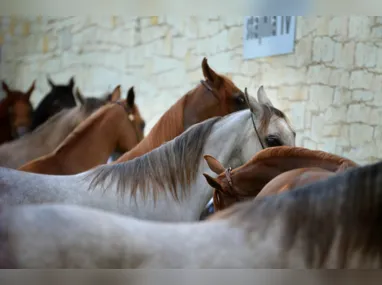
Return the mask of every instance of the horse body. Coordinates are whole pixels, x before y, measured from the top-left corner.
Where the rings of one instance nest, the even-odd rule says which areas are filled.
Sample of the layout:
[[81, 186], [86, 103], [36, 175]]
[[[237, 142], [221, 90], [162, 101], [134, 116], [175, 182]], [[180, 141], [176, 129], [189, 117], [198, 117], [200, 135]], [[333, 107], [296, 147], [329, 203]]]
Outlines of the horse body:
[[265, 185], [281, 174], [294, 169], [315, 167], [332, 172], [342, 171], [350, 167], [355, 167], [358, 165], [352, 161], [336, 155], [321, 151], [307, 149], [300, 147], [280, 146], [266, 149], [258, 153], [250, 160], [243, 165], [233, 170], [228, 174], [231, 181], [231, 186], [228, 180], [224, 167], [212, 157], [205, 157], [209, 164], [215, 171], [215, 173], [219, 173], [217, 178], [213, 178], [205, 175], [209, 184], [215, 189], [214, 200], [214, 205], [215, 211], [228, 207], [239, 200], [256, 197]]
[[[187, 221], [198, 220], [201, 212], [208, 201], [212, 196], [211, 188], [206, 184], [201, 173], [208, 171], [208, 167], [201, 157], [203, 150], [215, 155], [224, 162], [234, 166], [239, 166], [261, 149], [259, 138], [254, 131], [251, 119], [251, 111], [245, 110], [231, 115], [222, 119], [218, 118], [211, 119], [193, 126], [182, 135], [147, 154], [128, 162], [114, 165], [104, 165], [80, 174], [68, 176], [52, 176], [28, 173], [14, 170], [0, 169], [0, 180], [3, 190], [0, 196], [0, 205], [15, 205], [33, 203], [52, 203], [75, 204], [93, 207], [129, 215], [148, 220], [181, 221]], [[261, 141], [270, 134], [276, 133], [282, 136], [281, 140], [288, 145], [294, 145], [294, 137], [289, 125], [285, 120], [278, 120], [273, 117], [266, 132], [260, 137]], [[242, 149], [238, 154], [237, 149]], [[89, 188], [94, 189], [90, 193]]]
[[38, 128], [22, 137], [16, 140], [4, 144], [0, 146], [0, 165], [4, 167], [13, 168], [18, 168], [27, 162], [53, 151], [73, 130], [79, 124], [96, 110], [102, 106], [105, 102], [95, 98], [87, 98], [85, 103], [86, 104], [69, 109], [62, 110], [51, 118]]
[[[134, 103], [134, 99], [128, 98], [129, 100], [118, 101], [114, 104], [110, 104], [102, 107], [80, 124], [77, 127], [53, 152], [31, 161], [19, 168], [19, 170], [44, 174], [70, 175], [82, 172], [100, 164], [106, 163], [109, 156], [116, 148], [127, 151], [133, 148], [143, 137], [142, 119], [139, 113], [134, 111], [138, 109]], [[135, 96], [131, 92], [128, 96]]]
[[34, 205], [2, 208], [0, 215], [0, 268], [188, 268], [256, 268], [269, 269], [273, 268], [308, 269], [382, 269], [382, 231], [380, 226], [382, 214], [382, 161], [376, 164], [350, 169], [322, 181], [303, 186], [293, 191], [239, 203], [212, 216], [208, 221], [178, 224], [146, 221], [89, 208], [70, 205]]

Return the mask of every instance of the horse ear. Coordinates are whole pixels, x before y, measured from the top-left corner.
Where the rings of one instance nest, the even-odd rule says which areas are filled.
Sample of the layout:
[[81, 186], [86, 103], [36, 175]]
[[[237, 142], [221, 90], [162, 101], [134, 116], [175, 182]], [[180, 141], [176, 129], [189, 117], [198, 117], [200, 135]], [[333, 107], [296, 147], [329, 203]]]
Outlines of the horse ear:
[[211, 82], [214, 87], [218, 89], [219, 89], [222, 82], [222, 78], [208, 65], [207, 60], [206, 58], [203, 58], [202, 65], [203, 74], [205, 78], [206, 79]]
[[34, 80], [32, 84], [28, 90], [25, 95], [28, 99], [29, 100], [31, 95], [35, 88], [35, 84], [36, 80]]
[[205, 173], [203, 173], [203, 174], [206, 179], [208, 184], [213, 188], [217, 190], [222, 190], [222, 186], [220, 184], [217, 180], [218, 179], [213, 178], [207, 174]]
[[116, 86], [110, 95], [108, 95], [108, 101], [114, 102], [119, 100], [121, 97], [121, 85], [117, 85], [119, 86]]
[[49, 84], [52, 89], [56, 86], [55, 85], [53, 81], [52, 81], [50, 77], [47, 77], [48, 84]]
[[7, 84], [6, 85], [5, 81], [2, 81], [2, 87], [5, 92], [9, 93], [9, 88]]
[[132, 86], [128, 91], [127, 97], [127, 101], [128, 107], [129, 105], [132, 109], [134, 107], [135, 97], [134, 86]]
[[81, 93], [78, 87], [76, 89], [75, 95], [79, 101], [81, 105], [84, 105], [85, 101], [85, 99], [83, 95]]
[[270, 100], [267, 95], [263, 86], [259, 86], [261, 87], [259, 88], [257, 93], [258, 101], [263, 104], [271, 106], [273, 106], [272, 102]]
[[204, 159], [205, 159], [209, 167], [212, 171], [218, 175], [225, 171], [225, 169], [221, 163], [218, 160], [213, 157], [209, 155], [204, 155]]
[[73, 88], [75, 84], [74, 77], [72, 76], [69, 81], [69, 82], [68, 86], [72, 88]]

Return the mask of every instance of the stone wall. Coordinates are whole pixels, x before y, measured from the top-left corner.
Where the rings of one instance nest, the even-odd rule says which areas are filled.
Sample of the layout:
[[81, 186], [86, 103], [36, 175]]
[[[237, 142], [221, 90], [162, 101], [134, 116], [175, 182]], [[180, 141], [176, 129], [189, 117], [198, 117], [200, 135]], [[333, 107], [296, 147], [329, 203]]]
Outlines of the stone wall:
[[206, 55], [211, 66], [219, 72], [228, 74], [241, 89], [247, 86], [250, 93], [254, 95], [259, 85], [264, 85], [274, 104], [289, 115], [298, 133], [297, 144], [308, 148], [324, 150], [348, 157], [363, 164], [382, 158], [382, 97], [382, 17], [298, 17], [297, 23], [295, 52], [293, 54], [252, 60], [243, 60], [242, 51], [243, 17], [187, 18], [155, 17], [117, 17], [15, 18], [1, 17], [0, 40], [2, 47], [2, 57], [0, 67], [0, 77], [5, 79], [14, 87], [25, 89], [37, 78], [37, 92], [32, 96], [35, 105], [49, 89], [46, 79], [48, 73], [56, 83], [67, 82], [74, 74], [77, 84], [86, 96], [96, 96], [111, 90], [118, 84], [122, 84], [124, 92], [132, 85], [136, 87], [137, 101], [148, 124], [148, 130], [171, 104], [199, 82], [202, 77], [200, 66], [202, 58]]

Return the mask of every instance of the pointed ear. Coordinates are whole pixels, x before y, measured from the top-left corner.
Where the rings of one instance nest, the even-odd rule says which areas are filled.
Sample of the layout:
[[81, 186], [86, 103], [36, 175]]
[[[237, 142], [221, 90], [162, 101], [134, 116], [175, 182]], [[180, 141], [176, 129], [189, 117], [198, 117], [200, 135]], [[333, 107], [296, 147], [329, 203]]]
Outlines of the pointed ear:
[[259, 86], [261, 87], [259, 88], [257, 93], [258, 101], [263, 104], [271, 106], [273, 106], [272, 102], [270, 100], [267, 95], [263, 86]]
[[218, 160], [213, 157], [209, 155], [204, 155], [204, 159], [205, 159], [209, 167], [212, 171], [218, 175], [225, 171], [225, 169], [221, 163]]
[[111, 94], [107, 96], [107, 100], [111, 102], [113, 102], [118, 101], [121, 97], [121, 85], [119, 85], [115, 87]]
[[34, 80], [32, 84], [28, 90], [25, 95], [28, 99], [29, 100], [31, 95], [35, 88], [35, 84], [36, 80]]
[[213, 86], [217, 89], [219, 89], [221, 84], [222, 84], [223, 79], [212, 69], [210, 67], [207, 62], [207, 60], [205, 57], [202, 62], [202, 68], [205, 79], [212, 83]]
[[220, 184], [217, 180], [218, 179], [213, 178], [207, 174], [205, 173], [203, 173], [203, 174], [206, 179], [208, 184], [213, 188], [217, 190], [222, 190], [222, 188]]
[[5, 81], [2, 81], [2, 86], [3, 90], [7, 93], [9, 93], [9, 88], [7, 84], [6, 85]]
[[56, 86], [55, 85], [54, 83], [48, 75], [47, 79], [48, 83], [52, 89]]
[[69, 82], [68, 86], [72, 88], [73, 88], [75, 84], [74, 77], [71, 77], [69, 81]]
[[77, 86], [75, 93], [76, 98], [77, 98], [81, 105], [84, 105], [85, 101], [85, 98], [81, 93], [78, 87]]
[[133, 108], [134, 107], [135, 99], [135, 95], [134, 88], [133, 86], [128, 90], [127, 99], [127, 103], [129, 107]]

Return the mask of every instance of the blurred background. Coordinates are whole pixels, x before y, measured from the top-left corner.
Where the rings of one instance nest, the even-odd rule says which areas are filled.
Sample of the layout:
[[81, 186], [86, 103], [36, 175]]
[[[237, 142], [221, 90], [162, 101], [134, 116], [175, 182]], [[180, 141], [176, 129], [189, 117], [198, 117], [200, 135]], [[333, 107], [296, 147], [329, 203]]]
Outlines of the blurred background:
[[[262, 84], [275, 106], [287, 113], [297, 132], [297, 145], [313, 149], [318, 149], [344, 156], [362, 164], [374, 162], [382, 158], [382, 17], [368, 16], [326, 17], [313, 16], [296, 18], [294, 49], [290, 54], [247, 59], [243, 55], [243, 49], [245, 17], [135, 17], [47, 17], [0, 17], [0, 78], [6, 81], [10, 87], [26, 91], [35, 79], [36, 88], [31, 98], [33, 105], [37, 105], [50, 88], [47, 81], [48, 74], [56, 84], [66, 84], [73, 75], [77, 86], [85, 96], [100, 96], [113, 90], [116, 85], [121, 84], [124, 97], [129, 87], [134, 86], [136, 94], [136, 101], [147, 123], [146, 134], [165, 111], [203, 78], [201, 64], [203, 57], [207, 57], [209, 65], [216, 71], [228, 75], [243, 91], [246, 86], [250, 94], [256, 96], [257, 88]], [[5, 95], [1, 89], [0, 99]]]

